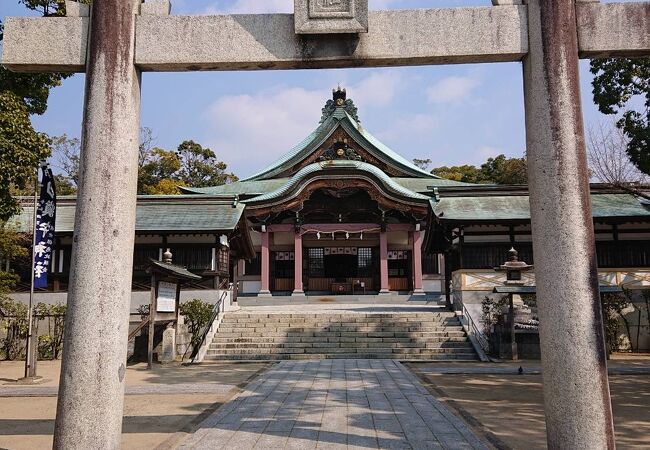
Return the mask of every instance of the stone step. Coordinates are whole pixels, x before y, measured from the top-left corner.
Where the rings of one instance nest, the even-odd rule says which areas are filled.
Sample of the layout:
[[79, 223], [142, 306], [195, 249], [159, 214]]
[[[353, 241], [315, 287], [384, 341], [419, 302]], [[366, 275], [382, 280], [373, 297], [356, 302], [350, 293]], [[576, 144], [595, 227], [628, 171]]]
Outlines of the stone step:
[[341, 327], [354, 327], [352, 328], [365, 327], [379, 328], [386, 327], [400, 327], [404, 328], [413, 327], [429, 327], [452, 326], [460, 326], [460, 321], [457, 319], [447, 319], [435, 321], [426, 321], [422, 320], [403, 322], [396, 321], [374, 322], [305, 322], [301, 321], [285, 322], [232, 322], [222, 321], [222, 326], [236, 328], [293, 328], [297, 327], [310, 328]]
[[[448, 337], [460, 337], [465, 336], [463, 329], [457, 330], [434, 331], [426, 332], [419, 331], [415, 332], [373, 332], [365, 333], [343, 332], [266, 332], [262, 336], [271, 337], [295, 337], [299, 338], [310, 337], [326, 337], [324, 338], [339, 337], [370, 338], [423, 338]], [[224, 337], [228, 338], [243, 337], [254, 337], [255, 334], [235, 332], [225, 332], [218, 330], [214, 337]]]
[[459, 325], [451, 325], [447, 326], [441, 325], [431, 325], [423, 324], [405, 327], [395, 326], [384, 326], [380, 327], [362, 326], [353, 327], [345, 326], [304, 327], [303, 326], [285, 327], [256, 327], [258, 328], [233, 327], [221, 324], [220, 331], [224, 333], [238, 333], [265, 334], [271, 332], [296, 333], [350, 332], [355, 333], [381, 333], [414, 332], [456, 331], [463, 328]]
[[464, 342], [439, 342], [423, 343], [413, 342], [401, 343], [379, 342], [366, 343], [354, 342], [333, 342], [329, 343], [325, 342], [312, 343], [306, 342], [296, 342], [292, 343], [288, 342], [282, 343], [253, 342], [239, 343], [217, 343], [213, 342], [209, 347], [210, 350], [229, 349], [246, 349], [269, 348], [319, 348], [323, 349], [330, 348], [366, 348], [370, 349], [377, 348], [415, 348], [419, 349], [424, 348], [473, 348], [471, 342], [466, 341]]
[[453, 312], [441, 310], [430, 312], [360, 313], [253, 313], [236, 312], [225, 315], [208, 349], [206, 359], [222, 360], [263, 360], [329, 358], [390, 358], [404, 360], [476, 360], [477, 356], [459, 321]]
[[212, 343], [245, 343], [249, 342], [272, 343], [294, 343], [298, 342], [313, 343], [326, 342], [365, 343], [378, 342], [401, 343], [413, 343], [419, 345], [423, 345], [427, 343], [444, 342], [467, 342], [468, 338], [464, 334], [461, 336], [433, 337], [425, 339], [419, 338], [384, 338], [350, 337], [301, 337], [291, 337], [281, 336], [277, 337], [259, 336], [233, 337], [222, 337], [216, 334]]
[[262, 322], [283, 321], [294, 321], [298, 320], [311, 321], [318, 321], [318, 320], [330, 322], [335, 321], [364, 321], [409, 320], [413, 321], [418, 320], [438, 320], [455, 318], [455, 315], [451, 312], [444, 313], [437, 312], [433, 313], [407, 313], [385, 314], [360, 313], [344, 314], [275, 314], [251, 314], [233, 313], [223, 318], [224, 322], [237, 322], [258, 321]]
[[324, 348], [319, 347], [317, 348], [256, 348], [234, 349], [211, 349], [206, 354], [213, 355], [252, 354], [298, 354], [302, 353], [311, 354], [331, 354], [335, 353], [366, 354], [393, 354], [391, 353], [400, 354], [404, 353], [415, 354], [447, 354], [466, 353], [470, 351], [466, 348], [393, 348], [389, 347], [379, 348], [338, 348], [340, 347]]
[[479, 359], [474, 352], [467, 352], [465, 353], [448, 354], [422, 353], [416, 355], [412, 354], [386, 353], [333, 353], [311, 354], [252, 354], [206, 355], [205, 360], [229, 360], [248, 361], [271, 360], [294, 360], [317, 359], [397, 359], [401, 361], [475, 361]]

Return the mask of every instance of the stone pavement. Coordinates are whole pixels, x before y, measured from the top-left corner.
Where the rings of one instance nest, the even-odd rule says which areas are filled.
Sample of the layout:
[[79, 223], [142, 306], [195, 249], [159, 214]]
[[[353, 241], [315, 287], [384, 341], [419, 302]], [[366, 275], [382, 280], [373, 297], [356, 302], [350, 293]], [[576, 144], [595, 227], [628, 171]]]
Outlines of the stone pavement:
[[280, 362], [247, 386], [244, 392], [211, 415], [199, 427], [179, 448], [184, 449], [307, 449], [311, 448], [346, 449], [395, 448], [404, 449], [483, 449], [488, 447], [479, 440], [462, 420], [452, 414], [424, 388], [413, 374], [399, 362], [388, 360], [347, 360], [286, 361]]

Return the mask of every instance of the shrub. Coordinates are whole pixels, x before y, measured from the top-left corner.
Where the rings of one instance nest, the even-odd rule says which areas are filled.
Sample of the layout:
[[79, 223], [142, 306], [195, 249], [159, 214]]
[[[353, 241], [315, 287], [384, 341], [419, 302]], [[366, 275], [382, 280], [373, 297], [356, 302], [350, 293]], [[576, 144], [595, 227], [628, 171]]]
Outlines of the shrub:
[[[52, 304], [39, 303], [35, 306], [35, 316], [40, 320], [46, 320], [48, 332], [46, 336], [48, 336], [47, 342], [51, 348], [46, 351], [43, 348], [43, 354], [51, 355], [47, 357], [43, 356], [44, 359], [59, 359], [63, 346], [63, 342], [65, 322], [65, 315], [68, 307], [62, 303]], [[39, 337], [39, 352], [41, 352], [41, 342]]]
[[4, 359], [13, 360], [21, 357], [23, 352], [28, 332], [28, 321], [27, 319], [28, 309], [27, 305], [21, 303], [6, 297], [0, 299], [0, 309], [2, 316], [2, 326], [4, 330], [5, 337], [0, 342]]
[[200, 299], [193, 299], [180, 304], [180, 312], [185, 318], [189, 333], [192, 335], [191, 342], [194, 352], [198, 351], [198, 346], [202, 337], [201, 332], [208, 323], [212, 315], [213, 309], [212, 305]]

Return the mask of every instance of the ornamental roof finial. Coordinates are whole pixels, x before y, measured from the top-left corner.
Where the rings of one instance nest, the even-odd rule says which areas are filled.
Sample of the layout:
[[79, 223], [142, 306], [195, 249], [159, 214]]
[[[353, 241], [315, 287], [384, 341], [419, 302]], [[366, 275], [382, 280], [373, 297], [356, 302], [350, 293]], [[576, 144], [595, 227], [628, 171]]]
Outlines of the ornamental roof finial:
[[346, 92], [345, 88], [342, 89], [339, 84], [336, 90], [333, 89], [333, 99], [337, 107], [338, 106], [342, 106], [346, 99]]

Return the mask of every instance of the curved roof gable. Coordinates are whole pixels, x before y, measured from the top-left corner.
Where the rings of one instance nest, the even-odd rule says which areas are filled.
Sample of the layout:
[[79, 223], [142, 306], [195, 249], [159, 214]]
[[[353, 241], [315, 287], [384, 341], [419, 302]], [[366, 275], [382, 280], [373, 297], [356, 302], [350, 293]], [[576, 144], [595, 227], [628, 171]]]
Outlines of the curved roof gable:
[[[356, 115], [356, 108], [350, 99], [345, 100], [345, 91], [340, 89], [334, 92], [334, 101], [329, 99], [323, 110], [323, 116], [319, 125], [311, 134], [279, 159], [261, 171], [242, 181], [257, 181], [270, 179], [283, 175], [286, 171], [311, 155], [320, 148], [331, 135], [340, 127], [359, 145], [371, 155], [386, 164], [397, 169], [403, 177], [437, 179], [440, 178], [421, 169], [388, 147], [361, 126]], [[341, 102], [335, 103], [338, 98]]]
[[283, 185], [273, 191], [244, 201], [247, 204], [262, 204], [285, 196], [300, 186], [306, 178], [313, 174], [320, 173], [326, 174], [330, 170], [337, 169], [350, 170], [359, 175], [364, 173], [371, 175], [380, 181], [384, 188], [388, 191], [403, 197], [418, 201], [428, 201], [430, 197], [411, 191], [393, 180], [380, 169], [370, 164], [360, 161], [339, 160], [311, 163], [300, 170]]

